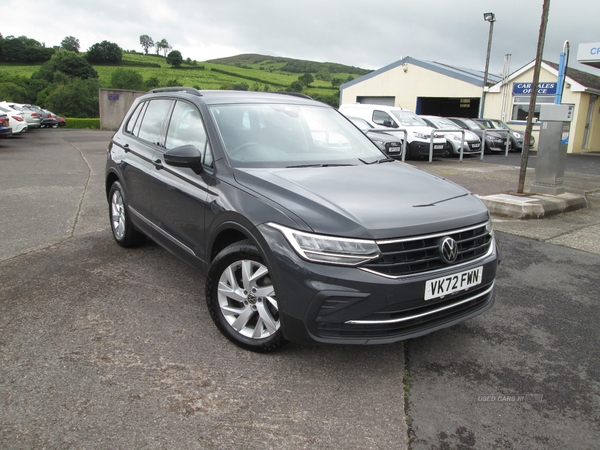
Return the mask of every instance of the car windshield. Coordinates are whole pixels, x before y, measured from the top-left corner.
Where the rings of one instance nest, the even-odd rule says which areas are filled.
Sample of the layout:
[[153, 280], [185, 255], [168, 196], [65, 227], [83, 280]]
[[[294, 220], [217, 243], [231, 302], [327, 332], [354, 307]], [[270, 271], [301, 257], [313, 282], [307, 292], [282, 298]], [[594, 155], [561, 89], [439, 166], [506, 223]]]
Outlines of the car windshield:
[[280, 104], [240, 104], [236, 105], [213, 105], [210, 109], [231, 164], [236, 167], [288, 167], [350, 165], [369, 163], [379, 161], [386, 156], [360, 131], [338, 112], [329, 107]]
[[360, 118], [353, 117], [349, 117], [347, 118], [362, 131], [365, 132], [371, 129], [375, 128], [371, 125], [365, 120]]
[[432, 123], [433, 123], [436, 128], [441, 129], [455, 129], [460, 130], [461, 128], [456, 124], [448, 119], [435, 117], [428, 117], [428, 120]]
[[499, 129], [503, 129], [508, 130], [510, 129], [507, 124], [499, 120], [492, 120], [491, 122], [494, 128]]
[[470, 130], [484, 130], [487, 128], [481, 124], [475, 121], [468, 119], [461, 119]]
[[426, 122], [411, 111], [395, 110], [390, 111], [398, 121], [404, 126], [427, 126]]

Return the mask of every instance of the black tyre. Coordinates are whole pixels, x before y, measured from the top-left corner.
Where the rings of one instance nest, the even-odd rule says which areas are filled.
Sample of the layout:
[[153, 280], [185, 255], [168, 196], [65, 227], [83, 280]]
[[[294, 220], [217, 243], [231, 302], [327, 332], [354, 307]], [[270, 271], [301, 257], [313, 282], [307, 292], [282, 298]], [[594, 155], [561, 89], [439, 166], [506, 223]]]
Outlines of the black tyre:
[[221, 251], [210, 265], [206, 281], [206, 299], [209, 312], [217, 327], [225, 337], [238, 346], [251, 351], [263, 353], [275, 351], [289, 342], [283, 337], [276, 294], [268, 269], [255, 246], [248, 239], [233, 244]]
[[122, 185], [117, 181], [112, 184], [109, 194], [109, 208], [110, 222], [113, 236], [117, 243], [123, 247], [129, 248], [141, 245], [145, 239], [145, 235], [137, 230], [135, 228], [129, 219], [127, 205], [125, 196]]

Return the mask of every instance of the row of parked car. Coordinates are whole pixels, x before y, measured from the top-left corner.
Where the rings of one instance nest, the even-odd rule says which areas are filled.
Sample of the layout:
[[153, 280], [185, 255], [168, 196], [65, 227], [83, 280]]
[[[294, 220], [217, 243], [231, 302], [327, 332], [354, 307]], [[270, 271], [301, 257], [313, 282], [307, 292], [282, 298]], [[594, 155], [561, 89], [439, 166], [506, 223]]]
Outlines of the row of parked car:
[[23, 133], [30, 129], [37, 128], [55, 128], [66, 125], [66, 120], [52, 112], [35, 105], [12, 103], [14, 102], [0, 101], [0, 137], [6, 137]]
[[[396, 107], [380, 105], [356, 104], [340, 105], [339, 111], [349, 119], [389, 156], [398, 158], [402, 156], [402, 145], [405, 134], [407, 143], [407, 157], [412, 158], [429, 157], [431, 137], [433, 133], [433, 156], [456, 156], [460, 154], [462, 142], [463, 155], [481, 154], [483, 137], [486, 132], [482, 150], [487, 153], [496, 153], [505, 152], [507, 143], [510, 151], [522, 151], [524, 134], [512, 129], [503, 121], [495, 119], [474, 119], [458, 117], [447, 117], [418, 115], [411, 111]], [[529, 144], [532, 148], [535, 142], [532, 136]]]

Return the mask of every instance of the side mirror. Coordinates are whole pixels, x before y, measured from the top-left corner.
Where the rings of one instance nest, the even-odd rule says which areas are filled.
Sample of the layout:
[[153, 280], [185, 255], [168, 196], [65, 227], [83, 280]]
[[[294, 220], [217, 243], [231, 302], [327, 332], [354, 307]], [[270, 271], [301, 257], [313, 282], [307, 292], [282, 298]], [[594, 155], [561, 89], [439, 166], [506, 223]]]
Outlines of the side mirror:
[[383, 126], [390, 128], [396, 128], [399, 126], [393, 122], [394, 121], [388, 120], [384, 120], [383, 122]]
[[193, 145], [185, 145], [168, 150], [164, 154], [164, 160], [166, 164], [176, 167], [182, 167], [191, 169], [198, 174], [202, 172], [202, 157], [200, 151]]

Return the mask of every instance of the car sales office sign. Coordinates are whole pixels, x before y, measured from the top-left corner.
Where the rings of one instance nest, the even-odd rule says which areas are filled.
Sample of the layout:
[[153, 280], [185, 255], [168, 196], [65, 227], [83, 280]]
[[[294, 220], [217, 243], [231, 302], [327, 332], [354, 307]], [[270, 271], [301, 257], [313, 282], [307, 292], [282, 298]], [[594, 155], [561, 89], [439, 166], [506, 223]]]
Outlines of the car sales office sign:
[[[557, 89], [557, 82], [540, 82], [538, 85], [537, 95], [556, 95]], [[513, 95], [532, 95], [532, 83], [524, 83], [513, 83]]]

